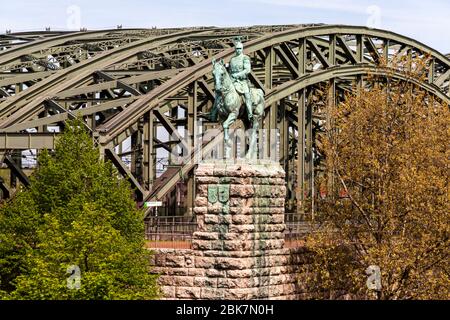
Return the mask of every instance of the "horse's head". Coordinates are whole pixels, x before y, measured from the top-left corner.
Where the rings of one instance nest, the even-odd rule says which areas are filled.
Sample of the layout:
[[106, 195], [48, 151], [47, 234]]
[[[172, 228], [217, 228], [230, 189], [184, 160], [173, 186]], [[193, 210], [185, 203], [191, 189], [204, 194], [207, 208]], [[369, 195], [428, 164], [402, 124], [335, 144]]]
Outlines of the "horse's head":
[[212, 60], [213, 68], [213, 74], [214, 78], [215, 90], [220, 91], [222, 90], [223, 80], [223, 78], [226, 72], [226, 71], [223, 59], [218, 62], [214, 59]]

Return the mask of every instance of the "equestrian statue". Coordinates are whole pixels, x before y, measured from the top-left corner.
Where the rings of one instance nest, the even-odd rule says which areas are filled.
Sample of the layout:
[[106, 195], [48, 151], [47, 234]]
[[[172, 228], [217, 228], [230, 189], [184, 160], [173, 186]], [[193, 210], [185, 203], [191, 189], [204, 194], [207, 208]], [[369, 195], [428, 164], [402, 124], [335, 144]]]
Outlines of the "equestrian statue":
[[264, 113], [265, 104], [264, 97], [264, 92], [260, 89], [254, 88], [247, 77], [251, 72], [251, 64], [250, 57], [243, 53], [243, 43], [239, 40], [235, 40], [235, 54], [230, 61], [228, 70], [223, 60], [218, 62], [213, 59], [213, 72], [215, 88], [215, 101], [209, 117], [211, 121], [215, 121], [219, 120], [223, 127], [224, 133], [224, 155], [225, 159], [231, 158], [232, 142], [230, 138], [229, 131], [230, 126], [239, 118], [243, 120], [246, 130], [253, 129], [250, 135], [249, 148], [245, 158], [250, 159], [255, 159], [257, 154], [257, 148], [256, 139], [260, 121]]

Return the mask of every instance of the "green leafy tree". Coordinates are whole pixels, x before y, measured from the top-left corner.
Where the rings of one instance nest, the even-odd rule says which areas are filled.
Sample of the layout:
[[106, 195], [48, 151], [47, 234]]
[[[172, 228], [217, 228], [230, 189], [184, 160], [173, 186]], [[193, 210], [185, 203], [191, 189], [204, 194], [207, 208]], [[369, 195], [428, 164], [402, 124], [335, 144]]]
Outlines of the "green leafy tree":
[[38, 212], [34, 202], [31, 198], [29, 192], [20, 192], [17, 196], [11, 203], [2, 207], [0, 211], [0, 298], [7, 292], [14, 290], [13, 280], [25, 270], [27, 251], [34, 249], [38, 241], [37, 234], [37, 230], [42, 221], [42, 216]]
[[[94, 148], [91, 137], [86, 133], [79, 119], [68, 124], [52, 155], [45, 151], [38, 158], [39, 166], [31, 178], [31, 187], [1, 209], [0, 224], [5, 231], [1, 239], [1, 287], [6, 298], [17, 299], [151, 299], [158, 296], [156, 276], [149, 274], [149, 251], [144, 248], [143, 229], [143, 213], [135, 207], [128, 182], [118, 178], [118, 174], [110, 162], [101, 162], [98, 148]], [[72, 275], [67, 271], [74, 270], [75, 266], [80, 270], [80, 284], [79, 288], [70, 284], [76, 275]]]

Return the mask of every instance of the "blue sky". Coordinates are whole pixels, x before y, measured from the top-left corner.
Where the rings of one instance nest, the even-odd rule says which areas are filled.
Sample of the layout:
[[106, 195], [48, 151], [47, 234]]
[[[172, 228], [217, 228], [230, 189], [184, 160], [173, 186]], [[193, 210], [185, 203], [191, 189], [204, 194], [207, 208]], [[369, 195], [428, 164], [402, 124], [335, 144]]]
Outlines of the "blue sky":
[[172, 27], [205, 25], [210, 26], [242, 26], [270, 24], [326, 23], [369, 26], [393, 31], [416, 39], [444, 53], [450, 53], [450, 1], [446, 0], [388, 0], [233, 0], [160, 0], [156, 1], [152, 0], [107, 0], [43, 0], [39, 1], [23, 0], [1, 0], [0, 21], [0, 32], [10, 29], [16, 31], [42, 30], [46, 27], [63, 30], [73, 30], [80, 26], [90, 29], [113, 28], [120, 24], [124, 27]]

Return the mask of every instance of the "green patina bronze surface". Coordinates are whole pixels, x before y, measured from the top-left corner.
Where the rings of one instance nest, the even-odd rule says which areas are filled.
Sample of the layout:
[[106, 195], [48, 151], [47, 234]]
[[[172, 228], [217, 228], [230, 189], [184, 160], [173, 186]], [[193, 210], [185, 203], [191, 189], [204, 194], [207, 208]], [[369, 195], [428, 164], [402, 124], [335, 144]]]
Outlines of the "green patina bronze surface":
[[211, 204], [215, 204], [218, 200], [218, 189], [216, 185], [209, 185], [208, 188], [208, 202]]
[[[231, 158], [232, 144], [232, 140], [229, 133], [229, 128], [239, 117], [241, 113], [245, 114], [244, 118], [247, 129], [254, 129], [251, 133], [249, 139], [249, 146], [246, 158], [251, 159], [256, 158], [257, 150], [256, 140], [260, 121], [264, 112], [264, 107], [265, 103], [263, 90], [259, 89], [253, 88], [247, 76], [251, 73], [251, 62], [249, 57], [243, 53], [243, 44], [239, 41], [235, 41], [235, 55], [230, 61], [228, 70], [223, 61], [217, 62], [213, 59], [213, 72], [215, 88], [215, 102], [209, 117], [211, 121], [218, 121], [222, 124], [224, 131], [224, 155], [225, 159]], [[241, 111], [241, 105], [245, 105], [245, 111]]]
[[229, 200], [230, 192], [230, 185], [209, 185], [208, 188], [208, 201], [210, 204], [214, 204], [218, 201], [223, 204], [228, 204]]

